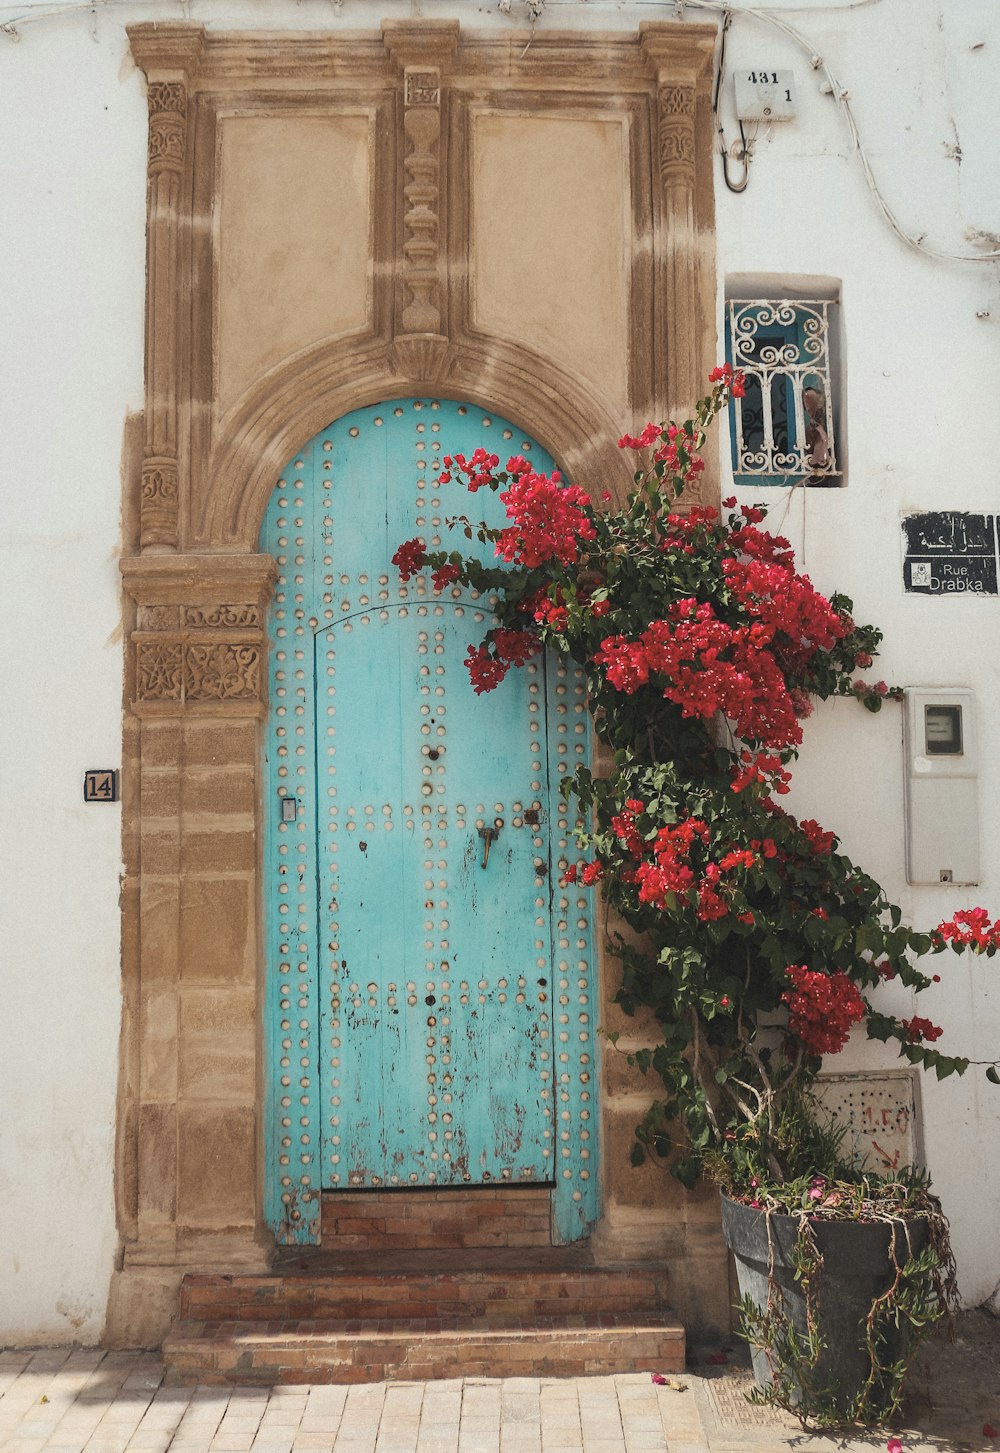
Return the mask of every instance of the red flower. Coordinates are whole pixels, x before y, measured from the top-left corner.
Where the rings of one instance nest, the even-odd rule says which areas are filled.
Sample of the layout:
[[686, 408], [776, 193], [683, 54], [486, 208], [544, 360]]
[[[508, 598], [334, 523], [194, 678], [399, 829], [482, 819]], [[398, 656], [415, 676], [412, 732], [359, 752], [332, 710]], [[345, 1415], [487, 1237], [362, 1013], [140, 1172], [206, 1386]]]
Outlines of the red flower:
[[836, 841], [835, 833], [824, 831], [815, 820], [807, 819], [799, 822], [799, 827], [805, 836], [813, 853], [817, 856], [823, 856], [830, 853]]
[[985, 909], [979, 907], [956, 912], [952, 920], [944, 921], [939, 924], [934, 934], [937, 943], [942, 946], [950, 941], [955, 948], [968, 947], [975, 952], [986, 952], [991, 955], [1000, 947], [1000, 918], [991, 924], [989, 913]]
[[460, 570], [458, 565], [451, 563], [446, 563], [432, 572], [432, 581], [435, 590], [439, 591], [443, 589], [450, 583], [459, 578]]
[[548, 597], [543, 597], [539, 603], [534, 613], [534, 619], [541, 624], [545, 624], [557, 631], [564, 632], [568, 624], [568, 611], [564, 604], [552, 602]]
[[593, 658], [596, 664], [605, 666], [608, 681], [617, 689], [631, 695], [649, 680], [649, 668], [642, 645], [628, 642], [626, 637], [620, 635], [602, 640], [600, 649]]
[[847, 1042], [852, 1027], [864, 1019], [866, 1012], [865, 1004], [852, 980], [840, 970], [829, 975], [800, 966], [789, 966], [787, 974], [794, 988], [782, 994], [782, 999], [789, 1007], [789, 1028], [810, 1054], [819, 1055], [839, 1052]]
[[790, 789], [791, 775], [784, 767], [779, 756], [775, 754], [755, 753], [745, 750], [740, 755], [738, 764], [734, 765], [731, 789], [734, 793], [739, 793], [749, 786], [758, 783], [763, 784], [767, 790], [782, 795], [787, 794]]
[[906, 1037], [909, 1042], [914, 1043], [924, 1040], [933, 1042], [940, 1038], [943, 1033], [943, 1029], [936, 1026], [928, 1019], [917, 1016], [908, 1020], [904, 1018], [900, 1021], [906, 1032]]
[[585, 492], [577, 486], [562, 484], [558, 471], [549, 476], [527, 472], [519, 475], [500, 496], [512, 525], [501, 531], [495, 550], [497, 556], [511, 563], [533, 569], [555, 558], [565, 565], [573, 564], [578, 556], [580, 542], [594, 539], [596, 531], [589, 515], [591, 504]]
[[713, 383], [722, 383], [723, 387], [728, 387], [733, 397], [743, 397], [745, 393], [745, 385], [744, 376], [741, 371], [734, 371], [732, 365], [727, 362], [711, 370], [708, 380]]
[[475, 693], [480, 694], [493, 690], [503, 681], [509, 668], [507, 664], [497, 659], [490, 651], [486, 643], [476, 647], [470, 647], [465, 661]]
[[661, 434], [661, 426], [651, 421], [645, 427], [641, 435], [637, 437], [626, 433], [618, 440], [618, 447], [624, 449], [641, 450], [649, 447], [659, 439]]
[[497, 657], [507, 666], [520, 666], [524, 664], [542, 649], [541, 642], [535, 632], [496, 628], [492, 634]]
[[703, 880], [699, 886], [696, 911], [699, 921], [713, 921], [724, 917], [728, 911], [727, 904], [707, 881]]
[[[493, 471], [499, 464], [499, 456], [489, 454], [481, 447], [475, 450], [471, 458], [467, 460], [464, 455], [444, 456], [445, 470], [454, 470], [465, 477], [466, 486], [470, 492], [476, 492], [480, 488], [494, 483]], [[449, 473], [446, 478], [444, 474], [439, 478], [439, 482], [446, 483], [452, 477]]]
[[423, 568], [426, 560], [426, 550], [420, 539], [415, 537], [400, 545], [392, 558], [392, 563], [398, 567], [401, 581], [406, 582]]

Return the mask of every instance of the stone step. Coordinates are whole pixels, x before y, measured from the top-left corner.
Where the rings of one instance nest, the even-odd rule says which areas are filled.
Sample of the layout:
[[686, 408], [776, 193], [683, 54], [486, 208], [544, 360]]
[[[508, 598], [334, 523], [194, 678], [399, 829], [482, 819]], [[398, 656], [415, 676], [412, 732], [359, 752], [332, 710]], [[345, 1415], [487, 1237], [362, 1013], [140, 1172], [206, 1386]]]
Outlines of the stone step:
[[668, 1312], [636, 1312], [626, 1307], [615, 1312], [532, 1315], [500, 1325], [481, 1316], [322, 1318], [264, 1321], [178, 1321], [169, 1333], [163, 1348], [167, 1382], [172, 1385], [209, 1384], [260, 1385], [425, 1380], [462, 1376], [576, 1376], [648, 1371], [681, 1372], [685, 1364], [684, 1330]]
[[508, 1268], [414, 1269], [405, 1271], [350, 1270], [314, 1271], [306, 1260], [301, 1271], [266, 1274], [188, 1274], [181, 1284], [179, 1317], [186, 1322], [270, 1322], [327, 1319], [445, 1318], [482, 1319], [484, 1324], [497, 1327], [531, 1317], [583, 1315], [594, 1318], [626, 1312], [635, 1317], [664, 1309], [667, 1298], [666, 1273], [639, 1269], [561, 1268], [544, 1265], [517, 1270]]

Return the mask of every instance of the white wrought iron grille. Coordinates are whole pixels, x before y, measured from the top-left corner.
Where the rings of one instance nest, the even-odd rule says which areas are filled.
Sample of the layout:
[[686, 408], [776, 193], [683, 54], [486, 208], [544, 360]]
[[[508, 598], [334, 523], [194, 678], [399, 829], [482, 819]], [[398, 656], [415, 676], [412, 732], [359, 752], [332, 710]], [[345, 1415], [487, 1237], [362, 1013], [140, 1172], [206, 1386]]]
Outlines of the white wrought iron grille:
[[834, 435], [830, 340], [830, 309], [838, 305], [827, 300], [733, 300], [728, 303], [728, 343], [732, 365], [745, 373], [745, 397], [733, 400], [733, 467], [738, 483], [756, 479], [766, 483], [835, 483], [839, 474]]

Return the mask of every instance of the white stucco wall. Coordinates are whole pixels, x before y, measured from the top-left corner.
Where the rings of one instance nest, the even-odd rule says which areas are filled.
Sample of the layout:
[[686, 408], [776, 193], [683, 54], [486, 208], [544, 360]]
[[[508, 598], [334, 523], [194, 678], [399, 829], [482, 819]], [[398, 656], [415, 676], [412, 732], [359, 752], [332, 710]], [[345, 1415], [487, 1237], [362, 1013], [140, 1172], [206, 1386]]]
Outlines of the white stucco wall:
[[[738, 490], [742, 498], [772, 499], [771, 526], [788, 535], [816, 586], [851, 596], [857, 620], [876, 623], [885, 633], [881, 656], [859, 676], [903, 686], [966, 686], [976, 692], [981, 768], [979, 780], [982, 881], [975, 889], [905, 884], [902, 707], [890, 702], [876, 718], [850, 700], [826, 704], [809, 723], [789, 806], [840, 833], [845, 850], [877, 878], [915, 926], [928, 929], [958, 908], [981, 903], [1000, 915], [1000, 677], [995, 649], [1000, 617], [999, 597], [905, 595], [903, 588], [901, 516], [938, 509], [997, 511], [1000, 416], [989, 400], [1000, 338], [999, 263], [947, 263], [920, 256], [895, 237], [871, 198], [837, 103], [819, 90], [824, 78], [790, 40], [762, 23], [739, 18], [728, 33], [728, 64], [794, 71], [799, 117], [758, 136], [747, 190], [738, 196], [717, 185], [720, 291], [728, 275], [816, 275], [840, 280], [847, 484], [842, 490]], [[943, 5], [884, 0], [858, 9], [787, 13], [846, 88], [880, 189], [906, 232], [945, 252], [972, 253], [971, 235], [1000, 232], [999, 118], [987, 100], [1000, 49], [1000, 17], [972, 1]], [[970, 1304], [990, 1298], [1000, 1280], [1000, 1094], [973, 1068], [961, 1079], [922, 1078], [923, 1138], [927, 1164], [952, 1225], [962, 1293]], [[916, 1003], [907, 991], [883, 990], [885, 1005], [907, 1015], [918, 1012], [944, 1027], [938, 1049], [984, 1060], [1000, 1051], [1000, 993], [993, 962], [948, 953], [926, 962], [943, 980]], [[860, 1035], [829, 1070], [901, 1066], [893, 1052]], [[730, 95], [724, 115], [729, 139], [736, 135]], [[959, 143], [962, 163], [947, 153]]]
[[[146, 112], [143, 83], [128, 57], [124, 23], [159, 18], [235, 27], [363, 29], [390, 15], [458, 16], [469, 28], [523, 23], [523, 0], [511, 0], [511, 18], [469, 0], [302, 0], [198, 0], [98, 5], [40, 19], [45, 6], [25, 0], [0, 17], [28, 16], [13, 38], [0, 33], [0, 79], [5, 137], [0, 170], [0, 234], [5, 241], [0, 376], [4, 436], [0, 547], [4, 564], [2, 757], [5, 773], [0, 906], [4, 1007], [0, 1020], [0, 1343], [99, 1339], [115, 1248], [112, 1154], [120, 1000], [118, 893], [120, 821], [118, 808], [81, 804], [83, 770], [119, 764], [122, 663], [117, 565], [123, 424], [142, 403]], [[758, 138], [747, 192], [731, 196], [717, 179], [720, 299], [726, 274], [823, 275], [841, 280], [846, 364], [849, 474], [846, 489], [777, 497], [776, 510], [818, 586], [852, 594], [859, 618], [878, 622], [888, 638], [876, 672], [893, 683], [967, 685], [977, 692], [981, 738], [982, 887], [909, 889], [903, 880], [900, 709], [890, 705], [878, 719], [845, 702], [822, 709], [809, 727], [793, 804], [829, 824], [921, 927], [978, 900], [1000, 913], [999, 735], [998, 597], [927, 599], [902, 594], [900, 514], [928, 508], [996, 510], [1000, 420], [994, 401], [1000, 302], [996, 265], [938, 263], [910, 252], [892, 235], [867, 191], [835, 102], [817, 91], [821, 77], [787, 38], [744, 16], [729, 31], [729, 62], [795, 70], [799, 119]], [[999, 125], [995, 103], [1000, 17], [977, 0], [884, 0], [787, 12], [848, 88], [881, 188], [906, 227], [945, 251], [970, 251], [966, 232], [1000, 232]], [[988, 1298], [1000, 1280], [1000, 1095], [973, 1075], [924, 1090], [926, 1158], [954, 1227], [963, 1293], [970, 1303]], [[946, 956], [941, 987], [920, 1006], [947, 1029], [942, 1047], [984, 1058], [1000, 1049], [1000, 997], [992, 965]], [[540, 26], [623, 28], [674, 14], [672, 4], [550, 0]], [[866, 1044], [845, 1052], [844, 1067], [876, 1062]]]

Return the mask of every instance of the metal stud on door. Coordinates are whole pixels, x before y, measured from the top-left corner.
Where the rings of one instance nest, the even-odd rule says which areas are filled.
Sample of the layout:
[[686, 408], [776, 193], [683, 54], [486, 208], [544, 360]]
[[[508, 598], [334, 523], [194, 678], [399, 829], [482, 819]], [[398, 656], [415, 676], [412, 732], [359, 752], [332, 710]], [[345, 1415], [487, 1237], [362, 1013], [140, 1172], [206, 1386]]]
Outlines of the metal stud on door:
[[[440, 595], [422, 578], [404, 586], [388, 560], [401, 540], [418, 533], [431, 548], [447, 541], [443, 509], [461, 510], [462, 500], [443, 501], [435, 484], [443, 448], [522, 453], [551, 469], [549, 457], [502, 420], [444, 401], [400, 400], [348, 415], [313, 440], [275, 490], [260, 542], [278, 558], [280, 576], [273, 606], [265, 911], [268, 937], [265, 1137], [268, 1149], [265, 1195], [269, 1219], [281, 1241], [316, 1239], [320, 1188], [555, 1182], [555, 1227], [560, 1240], [583, 1234], [596, 1212], [590, 904], [553, 888], [562, 858], [573, 855], [567, 808], [552, 791], [559, 774], [586, 757], [588, 737], [581, 676], [562, 665], [538, 660], [511, 675], [489, 699], [475, 699], [462, 658], [489, 624], [491, 601], [453, 587]], [[316, 906], [310, 932], [300, 911], [288, 935], [291, 889], [298, 907], [312, 892]], [[503, 518], [498, 500], [484, 490], [469, 513]], [[295, 822], [282, 819], [282, 802], [295, 783]]]

